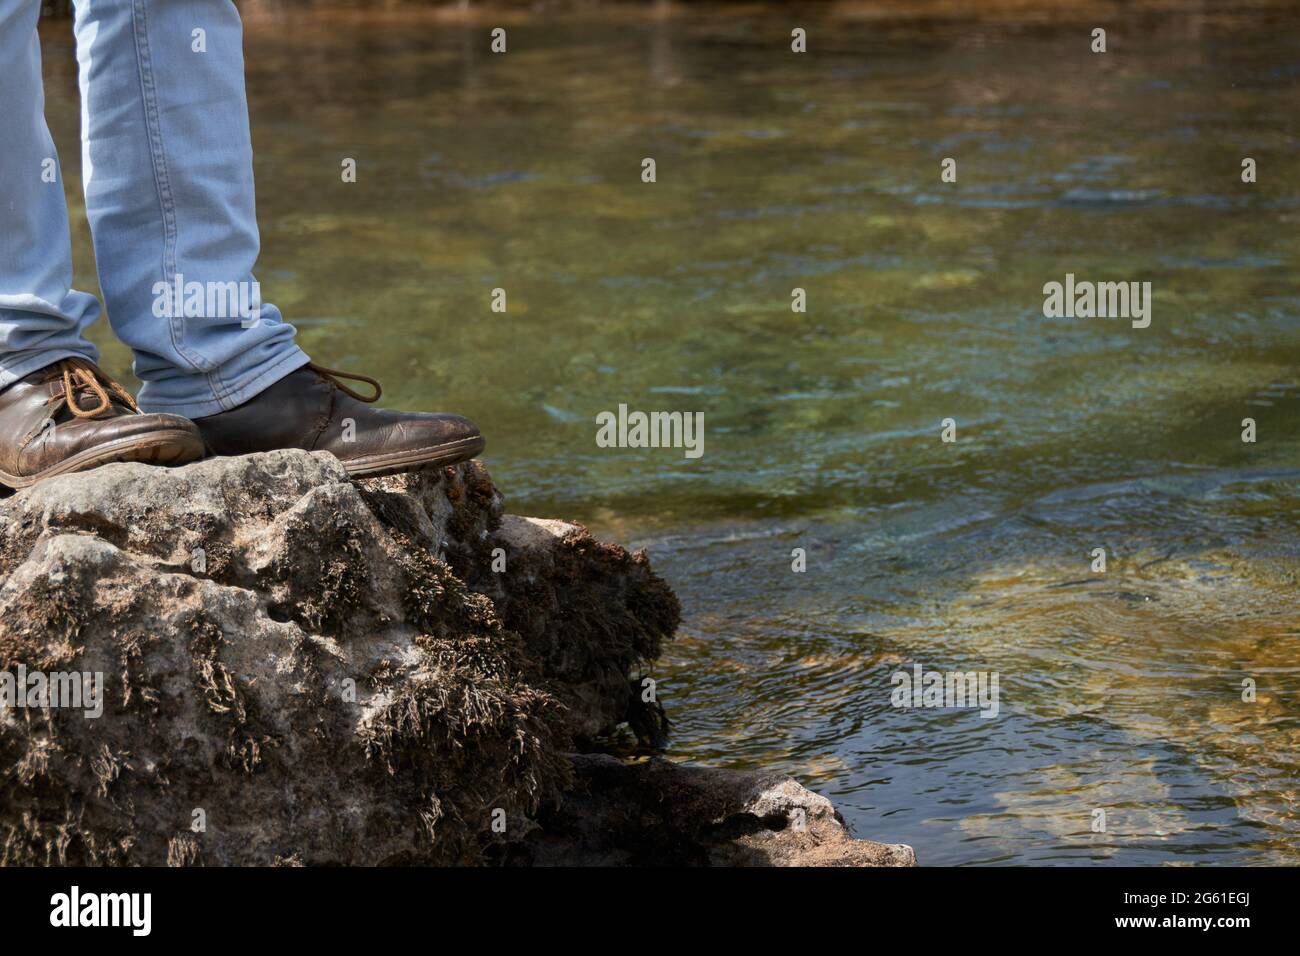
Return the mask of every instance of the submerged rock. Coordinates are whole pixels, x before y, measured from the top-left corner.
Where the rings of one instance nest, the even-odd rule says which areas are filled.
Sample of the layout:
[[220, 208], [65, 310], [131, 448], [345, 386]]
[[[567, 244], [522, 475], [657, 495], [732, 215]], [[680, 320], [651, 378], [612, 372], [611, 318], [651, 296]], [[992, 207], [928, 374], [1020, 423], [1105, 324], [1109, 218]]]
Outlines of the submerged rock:
[[511, 848], [510, 862], [535, 865], [774, 866], [915, 866], [912, 848], [854, 839], [830, 802], [783, 775], [684, 766], [658, 758], [631, 764], [603, 754], [574, 755], [575, 786], [559, 808], [544, 808], [541, 827], [522, 844]]
[[[481, 464], [353, 482], [330, 455], [285, 451], [165, 469], [127, 463], [56, 479], [0, 501], [0, 679], [0, 779], [0, 864], [268, 865], [610, 862], [899, 864], [911, 852], [850, 839], [828, 802], [787, 780], [584, 754], [622, 724], [652, 744], [667, 728], [661, 709], [640, 703], [638, 672], [655, 660], [679, 621], [677, 600], [641, 554], [596, 541], [580, 525], [510, 516]], [[48, 678], [45, 700], [31, 689]]]

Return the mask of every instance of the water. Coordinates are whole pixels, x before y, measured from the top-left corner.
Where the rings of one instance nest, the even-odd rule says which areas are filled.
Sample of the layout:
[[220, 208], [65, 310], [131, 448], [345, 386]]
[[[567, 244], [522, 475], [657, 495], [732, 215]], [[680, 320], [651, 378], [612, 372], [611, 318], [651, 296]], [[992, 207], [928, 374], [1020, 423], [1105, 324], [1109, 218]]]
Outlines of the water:
[[[1299, 166], [1296, 161], [1300, 42], [1296, 13], [1272, 4], [1052, 15], [1032, 3], [980, 21], [901, 8], [636, 7], [459, 15], [404, 6], [305, 13], [271, 2], [244, 5], [264, 256], [258, 277], [322, 363], [379, 374], [395, 406], [458, 410], [479, 420], [490, 440], [485, 458], [516, 512], [583, 519], [596, 533], [644, 546], [684, 600], [686, 622], [656, 677], [677, 727], [672, 756], [720, 766], [782, 768], [831, 797], [862, 836], [914, 844], [923, 863], [1300, 864], [1300, 544]], [[1105, 319], [1043, 319], [1041, 286], [1070, 272], [1081, 278], [1153, 283], [1151, 328]], [[594, 416], [617, 407], [705, 412], [706, 454], [596, 448]], [[1001, 713], [891, 708], [891, 674], [913, 666], [998, 672]], [[76, 99], [69, 44], [57, 25], [46, 34], [50, 118], [70, 170], [75, 168]], [[93, 288], [88, 241], [74, 197], [79, 281]], [[110, 370], [126, 376], [128, 359], [100, 328]], [[811, 54], [789, 53], [791, 26], [807, 27]], [[507, 27], [509, 54], [488, 53], [490, 27]], [[1089, 53], [1089, 32], [1106, 24], [1110, 53]], [[958, 183], [940, 183], [940, 159], [958, 159]], [[343, 157], [358, 159], [358, 183], [339, 182]], [[1244, 156], [1258, 161], [1258, 184], [1239, 181]], [[793, 287], [807, 289], [808, 313], [790, 312]], [[508, 313], [488, 309], [494, 287], [507, 289]], [[658, 183], [639, 181], [645, 156], [656, 158]], [[940, 442], [940, 421], [955, 418], [958, 442]], [[791, 573], [792, 549], [807, 550], [808, 572]], [[1089, 570], [1095, 547], [1107, 549], [1106, 574]], [[1259, 441], [1241, 442], [1244, 417], [1256, 419]], [[1107, 832], [1091, 832], [1096, 808], [1107, 811]]]

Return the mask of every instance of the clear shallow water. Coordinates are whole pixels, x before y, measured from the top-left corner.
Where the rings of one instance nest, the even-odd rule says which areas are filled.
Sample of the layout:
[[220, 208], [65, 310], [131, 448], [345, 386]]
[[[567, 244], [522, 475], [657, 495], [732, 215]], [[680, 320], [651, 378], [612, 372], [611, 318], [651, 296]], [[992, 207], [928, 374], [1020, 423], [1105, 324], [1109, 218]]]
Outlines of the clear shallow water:
[[[832, 798], [863, 836], [913, 844], [923, 863], [1300, 863], [1300, 574], [1299, 165], [1300, 29], [1287, 7], [1243, 5], [1225, 11], [1049, 16], [1032, 7], [990, 20], [751, 7], [482, 14], [468, 21], [417, 9], [300, 13], [249, 3], [247, 53], [264, 250], [259, 278], [322, 363], [379, 374], [395, 405], [464, 411], [490, 436], [485, 458], [515, 511], [584, 519], [597, 533], [644, 545], [683, 598], [687, 621], [656, 676], [677, 726], [672, 755], [720, 766], [780, 766]], [[706, 413], [705, 455], [596, 448], [594, 416], [619, 405]], [[1064, 276], [1154, 283], [1152, 327], [1100, 319], [1043, 319], [1041, 286]], [[892, 709], [890, 674], [912, 667], [998, 671], [1002, 712]], [[56, 24], [46, 40], [50, 119], [69, 171], [75, 169], [76, 98], [69, 44]], [[88, 238], [73, 197], [79, 281], [93, 288]], [[1109, 28], [1110, 54], [1088, 53], [1088, 33], [1099, 21]], [[790, 26], [807, 26], [812, 54], [788, 53]], [[489, 55], [486, 30], [506, 26], [511, 53]], [[100, 328], [110, 370], [126, 375], [127, 358]], [[1259, 161], [1259, 183], [1240, 183], [1241, 157]], [[359, 183], [341, 184], [339, 162], [358, 158]], [[958, 159], [958, 184], [938, 181], [944, 156]], [[793, 286], [808, 290], [808, 314], [789, 311]], [[1092, 548], [1108, 549], [1107, 574], [1089, 572]], [[640, 183], [642, 157], [657, 159], [658, 183]], [[490, 312], [489, 293], [506, 287], [510, 311]], [[1257, 419], [1259, 442], [1239, 441], [1244, 416]], [[944, 417], [957, 419], [958, 443], [938, 440]], [[808, 572], [790, 572], [794, 547], [808, 550]], [[1096, 807], [1108, 811], [1108, 833], [1089, 831]], [[1258, 681], [1257, 702], [1240, 701], [1242, 678]]]

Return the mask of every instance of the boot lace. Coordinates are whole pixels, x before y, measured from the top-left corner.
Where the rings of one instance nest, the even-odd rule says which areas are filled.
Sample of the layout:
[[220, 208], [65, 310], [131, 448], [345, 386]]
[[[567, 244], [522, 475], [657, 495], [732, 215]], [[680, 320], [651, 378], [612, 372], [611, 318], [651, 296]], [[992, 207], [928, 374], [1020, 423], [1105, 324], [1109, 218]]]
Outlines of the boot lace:
[[[67, 358], [55, 364], [55, 370], [62, 378], [62, 391], [53, 393], [46, 403], [55, 405], [50, 414], [51, 418], [64, 405], [76, 418], [91, 419], [111, 409], [114, 398], [136, 413], [140, 411], [132, 395], [92, 363], [81, 358]], [[97, 401], [93, 407], [82, 407], [80, 394], [87, 391]]]
[[[308, 363], [307, 367], [328, 381], [335, 387], [356, 400], [366, 403], [373, 403], [379, 400], [382, 394], [382, 390], [378, 381], [368, 376], [331, 369], [312, 363]], [[368, 397], [359, 393], [343, 383], [340, 379], [347, 379], [368, 384], [373, 388], [374, 394]]]

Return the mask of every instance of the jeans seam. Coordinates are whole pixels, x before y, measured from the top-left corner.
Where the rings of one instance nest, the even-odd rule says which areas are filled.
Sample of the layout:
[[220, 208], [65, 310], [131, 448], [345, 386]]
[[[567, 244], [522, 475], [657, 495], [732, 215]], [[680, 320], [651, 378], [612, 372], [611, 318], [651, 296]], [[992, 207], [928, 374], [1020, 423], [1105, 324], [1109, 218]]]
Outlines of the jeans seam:
[[[163, 141], [152, 68], [152, 62], [148, 38], [147, 0], [132, 0], [132, 23], [137, 62], [154, 176], [159, 199], [164, 232], [163, 267], [163, 281], [170, 282], [177, 273], [176, 250], [178, 242], [174, 200]], [[176, 315], [177, 310], [174, 306], [168, 323], [173, 345], [177, 351], [194, 365], [196, 371], [211, 371], [211, 364], [184, 346], [184, 315]]]
[[231, 399], [232, 389], [222, 381], [218, 369], [211, 372], [206, 376], [209, 386], [215, 400], [228, 410], [236, 407]]

